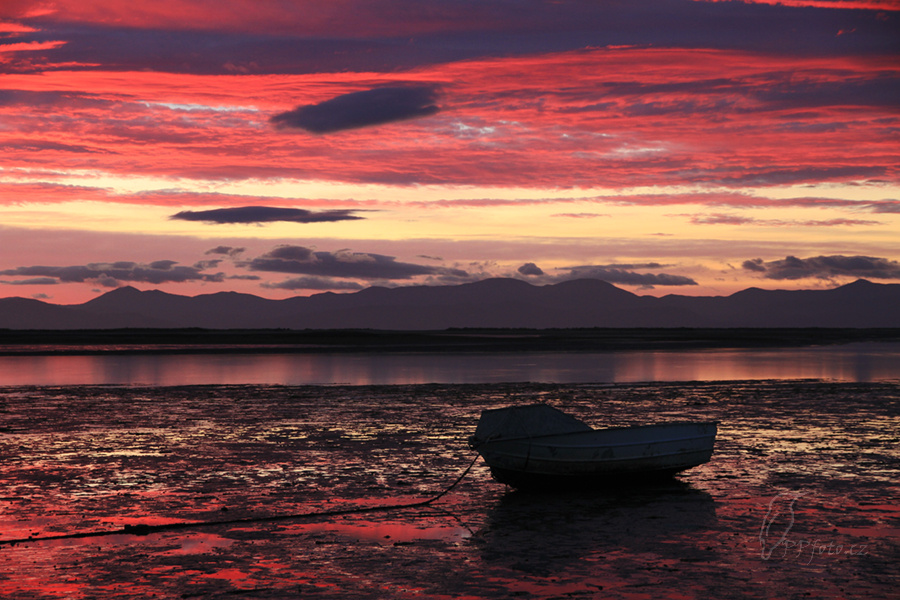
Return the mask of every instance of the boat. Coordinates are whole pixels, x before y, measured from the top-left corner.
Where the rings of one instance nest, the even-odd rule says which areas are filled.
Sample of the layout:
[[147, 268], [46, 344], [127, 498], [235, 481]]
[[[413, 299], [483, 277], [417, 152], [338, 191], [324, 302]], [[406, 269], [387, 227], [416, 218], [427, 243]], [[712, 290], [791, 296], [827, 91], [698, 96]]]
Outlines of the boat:
[[717, 428], [717, 422], [674, 422], [595, 429], [576, 418], [546, 403], [483, 410], [469, 445], [481, 455], [495, 480], [519, 489], [547, 489], [602, 486], [615, 481], [667, 477], [707, 462], [711, 459]]

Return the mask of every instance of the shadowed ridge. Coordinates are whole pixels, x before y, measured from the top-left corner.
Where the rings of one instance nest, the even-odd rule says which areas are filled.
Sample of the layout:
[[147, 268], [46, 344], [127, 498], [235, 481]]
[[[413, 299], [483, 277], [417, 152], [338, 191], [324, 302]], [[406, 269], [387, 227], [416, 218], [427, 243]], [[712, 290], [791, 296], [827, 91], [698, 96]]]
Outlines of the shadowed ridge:
[[134, 306], [143, 305], [147, 305], [154, 302], [163, 302], [170, 298], [191, 299], [187, 296], [181, 296], [157, 290], [142, 291], [132, 286], [125, 286], [111, 290], [78, 306], [88, 309], [102, 309], [110, 307], [118, 309], [124, 306], [130, 305]]
[[191, 297], [125, 287], [114, 290], [81, 305], [63, 306], [20, 298], [0, 299], [0, 328], [49, 330], [56, 329], [177, 328], [236, 329], [336, 329], [441, 330], [452, 328], [508, 328], [525, 329], [714, 327], [719, 328], [887, 328], [900, 327], [900, 284], [880, 284], [862, 280], [830, 290], [766, 290], [751, 288], [725, 297], [663, 296], [639, 296], [600, 280], [575, 280], [540, 287], [518, 279], [491, 279], [467, 284], [443, 286], [373, 287], [359, 292], [342, 294], [327, 293], [277, 300], [232, 292], [221, 292]]
[[72, 314], [68, 307], [53, 305], [39, 300], [20, 297], [0, 298], [0, 329], [17, 329], [35, 322], [48, 322], [51, 327], [62, 328], [65, 322], [72, 319]]
[[18, 307], [28, 307], [49, 306], [57, 306], [44, 301], [30, 298], [26, 298], [17, 296], [17, 297], [0, 298], [0, 307], [12, 309]]
[[469, 283], [463, 285], [467, 286], [472, 289], [497, 289], [510, 290], [540, 287], [523, 280], [511, 278], [502, 278], [498, 277], [485, 279]]
[[837, 296], [865, 295], [878, 296], [891, 296], [900, 293], [900, 284], [885, 284], [875, 283], [865, 279], [860, 279], [854, 282], [830, 290], [828, 291]]
[[597, 279], [574, 279], [557, 283], [552, 285], [542, 286], [545, 289], [553, 289], [559, 292], [574, 293], [597, 293], [614, 294], [623, 297], [637, 298], [637, 295], [617, 287], [609, 282]]
[[169, 323], [152, 319], [147, 319], [142, 316], [123, 314], [115, 303], [110, 303], [104, 308], [85, 309], [83, 305], [56, 305], [36, 300], [21, 298], [0, 299], [0, 328], [11, 329], [59, 330], [76, 329], [99, 329], [137, 327], [167, 327]]
[[534, 318], [535, 311], [529, 305], [529, 299], [537, 287], [520, 280], [494, 278], [466, 284], [443, 286], [407, 286], [395, 288], [371, 287], [356, 293], [344, 294], [318, 294], [305, 298], [293, 298], [284, 301], [278, 317], [272, 314], [264, 327], [272, 327], [273, 319], [279, 318], [282, 326], [296, 329], [315, 328], [359, 328], [382, 329], [437, 330], [455, 327], [523, 327]]
[[167, 293], [157, 290], [140, 291], [128, 285], [109, 292], [82, 305], [80, 309], [93, 312], [103, 312], [114, 316], [119, 315], [128, 320], [130, 327], [174, 327], [179, 328], [194, 327], [220, 329], [252, 327], [261, 314], [265, 314], [280, 302], [248, 294], [226, 291], [192, 297]]
[[711, 325], [727, 327], [843, 327], [856, 328], [895, 327], [900, 326], [900, 311], [895, 310], [900, 304], [900, 284], [878, 284], [862, 279], [836, 288], [823, 290], [765, 290], [758, 288], [749, 288], [722, 299], [711, 312], [720, 321]]
[[761, 288], [755, 287], [750, 287], [727, 296], [727, 298], [743, 297], [750, 296], [757, 296], [762, 294], [766, 294], [769, 290], [765, 290]]
[[834, 289], [872, 289], [880, 286], [881, 285], [899, 285], [897, 284], [877, 284], [870, 281], [866, 279], [861, 278], [853, 282], [840, 286]]

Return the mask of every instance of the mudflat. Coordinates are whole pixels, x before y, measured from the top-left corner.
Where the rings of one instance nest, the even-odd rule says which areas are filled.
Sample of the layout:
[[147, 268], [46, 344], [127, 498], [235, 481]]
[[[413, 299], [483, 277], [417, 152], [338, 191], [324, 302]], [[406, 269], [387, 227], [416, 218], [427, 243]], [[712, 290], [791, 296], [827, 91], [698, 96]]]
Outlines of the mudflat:
[[[690, 598], [893, 597], [900, 582], [900, 382], [755, 381], [581, 385], [530, 384], [359, 386], [17, 387], [0, 391], [0, 540], [33, 539], [0, 546], [0, 597], [45, 599], [130, 598]], [[525, 494], [495, 483], [480, 459], [462, 481], [440, 500], [420, 508], [240, 523], [235, 520], [401, 504], [427, 499], [445, 490], [475, 457], [465, 444], [483, 408], [547, 401], [596, 427], [687, 419], [718, 420], [719, 433], [712, 461], [667, 482], [561, 494]], [[189, 522], [202, 526], [137, 535], [120, 533], [124, 526]], [[75, 539], [39, 540], [79, 532], [100, 535]]]

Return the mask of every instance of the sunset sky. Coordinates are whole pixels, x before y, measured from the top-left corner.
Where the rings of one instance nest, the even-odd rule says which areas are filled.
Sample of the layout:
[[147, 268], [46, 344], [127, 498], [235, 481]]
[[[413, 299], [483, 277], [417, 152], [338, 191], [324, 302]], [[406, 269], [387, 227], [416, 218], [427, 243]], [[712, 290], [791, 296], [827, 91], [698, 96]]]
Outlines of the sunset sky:
[[233, 290], [273, 298], [383, 286], [457, 284], [492, 277], [516, 277], [540, 285], [576, 278], [599, 278], [639, 294], [725, 295], [752, 286], [769, 289], [828, 288], [862, 278], [881, 283], [900, 282], [900, 0], [693, 1], [683, 0], [2, 0], [0, 15], [0, 297], [20, 296], [76, 304], [123, 285], [187, 295]]

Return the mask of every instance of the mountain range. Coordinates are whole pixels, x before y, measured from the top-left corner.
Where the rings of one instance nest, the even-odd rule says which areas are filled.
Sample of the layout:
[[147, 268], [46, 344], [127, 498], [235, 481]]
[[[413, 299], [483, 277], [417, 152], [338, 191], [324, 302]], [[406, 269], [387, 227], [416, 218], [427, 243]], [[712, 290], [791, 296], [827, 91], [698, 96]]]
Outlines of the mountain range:
[[900, 328], [900, 284], [878, 284], [863, 280], [828, 290], [767, 290], [751, 288], [726, 296], [698, 297], [676, 295], [640, 296], [603, 281], [581, 279], [540, 287], [515, 279], [492, 279], [452, 286], [371, 287], [355, 293], [328, 293], [274, 300], [229, 291], [192, 297], [121, 287], [80, 305], [57, 305], [33, 299], [13, 298], [0, 299], [0, 329], [43, 330], [145, 328], [257, 329], [331, 329], [442, 330], [452, 328], [665, 328], [810, 327], [833, 328]]

